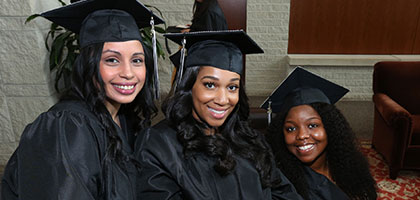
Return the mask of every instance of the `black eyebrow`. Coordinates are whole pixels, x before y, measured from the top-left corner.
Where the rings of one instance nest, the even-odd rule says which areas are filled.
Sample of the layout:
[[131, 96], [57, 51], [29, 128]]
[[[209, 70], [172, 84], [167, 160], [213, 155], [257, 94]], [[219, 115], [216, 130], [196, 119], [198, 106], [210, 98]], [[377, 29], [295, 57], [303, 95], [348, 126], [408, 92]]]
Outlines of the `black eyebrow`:
[[121, 53], [117, 51], [108, 49], [108, 50], [103, 51], [102, 53], [107, 53], [108, 52], [115, 53], [119, 55], [121, 55]]
[[212, 76], [203, 76], [201, 79], [201, 80], [207, 78], [214, 80], [220, 80], [216, 77]]
[[141, 55], [145, 56], [146, 55], [142, 52], [136, 52], [138, 53], [134, 53], [133, 56]]

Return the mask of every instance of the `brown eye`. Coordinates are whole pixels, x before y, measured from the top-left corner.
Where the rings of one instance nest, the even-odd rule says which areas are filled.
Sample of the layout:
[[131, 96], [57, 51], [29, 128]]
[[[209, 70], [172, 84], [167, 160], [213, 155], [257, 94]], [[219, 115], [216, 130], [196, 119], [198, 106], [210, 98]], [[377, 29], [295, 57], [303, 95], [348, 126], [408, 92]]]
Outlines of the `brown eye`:
[[310, 129], [315, 128], [319, 127], [318, 126], [317, 124], [309, 124], [308, 126]]
[[132, 62], [137, 65], [142, 65], [140, 64], [144, 63], [144, 60], [140, 58], [136, 59], [133, 59]]
[[228, 86], [228, 90], [232, 91], [236, 91], [239, 87], [236, 85], [230, 85], [232, 86]]
[[109, 58], [105, 60], [105, 62], [110, 63], [118, 63], [118, 60], [114, 58]]
[[119, 60], [118, 60], [114, 58], [107, 58], [106, 60], [105, 58], [105, 63], [110, 66], [117, 66], [119, 64]]
[[204, 83], [204, 86], [209, 89], [211, 89], [215, 88], [215, 84], [211, 82], [208, 82]]
[[296, 127], [287, 127], [285, 128], [286, 132], [291, 132], [296, 130]]

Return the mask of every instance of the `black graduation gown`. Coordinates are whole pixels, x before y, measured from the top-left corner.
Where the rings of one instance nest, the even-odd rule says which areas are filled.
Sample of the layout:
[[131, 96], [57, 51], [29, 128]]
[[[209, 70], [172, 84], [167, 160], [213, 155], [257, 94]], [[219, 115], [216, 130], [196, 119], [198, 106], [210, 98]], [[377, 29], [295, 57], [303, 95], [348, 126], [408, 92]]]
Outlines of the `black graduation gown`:
[[336, 185], [323, 175], [316, 172], [309, 167], [305, 166], [304, 169], [305, 172], [305, 176], [308, 182], [309, 188], [309, 199], [336, 200], [346, 200], [350, 198]]
[[199, 17], [198, 18], [193, 20], [190, 29], [191, 32], [198, 31], [208, 31], [227, 30], [228, 26], [224, 15], [222, 10], [216, 0], [211, 4], [209, 5], [208, 10]]
[[225, 177], [220, 176], [213, 168], [215, 163], [215, 159], [202, 153], [198, 153], [186, 159], [183, 157], [183, 148], [177, 139], [175, 130], [170, 127], [167, 121], [163, 121], [152, 128], [147, 129], [137, 138], [136, 145], [136, 157], [139, 161], [141, 166], [141, 170], [137, 186], [138, 196], [144, 199], [155, 199], [164, 200], [168, 199], [203, 200], [215, 199], [238, 200], [281, 199], [300, 199], [294, 188], [283, 174], [278, 170], [273, 175], [282, 177], [282, 185], [274, 189], [267, 188], [263, 189], [261, 185], [259, 174], [255, 168], [249, 161], [237, 156], [235, 158], [237, 162], [235, 170]]
[[[106, 175], [107, 183], [102, 178], [100, 174], [104, 173], [101, 163], [106, 151], [107, 139], [104, 129], [94, 114], [89, 111], [84, 103], [80, 101], [64, 101], [55, 105], [47, 112], [43, 113], [32, 123], [25, 128], [18, 147], [7, 164], [2, 182], [2, 200], [9, 200], [19, 199], [24, 200], [88, 200], [97, 199], [130, 200], [135, 199], [134, 187], [137, 170], [132, 162], [127, 162], [121, 167], [115, 163], [111, 163]], [[120, 116], [122, 130], [115, 124], [123, 143], [123, 150], [132, 155], [132, 150], [127, 139], [127, 126], [124, 117]], [[108, 189], [107, 197], [99, 197], [99, 191], [102, 186], [113, 189]]]

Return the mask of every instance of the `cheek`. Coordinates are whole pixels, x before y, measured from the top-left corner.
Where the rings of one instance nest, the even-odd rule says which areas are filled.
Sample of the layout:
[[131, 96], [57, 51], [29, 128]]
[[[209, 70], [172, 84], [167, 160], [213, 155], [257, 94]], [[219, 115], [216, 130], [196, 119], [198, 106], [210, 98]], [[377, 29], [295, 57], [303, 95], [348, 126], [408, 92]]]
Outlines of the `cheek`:
[[138, 79], [142, 81], [144, 81], [146, 78], [146, 72], [147, 74], [146, 69], [145, 67], [140, 67], [137, 69], [135, 69], [135, 73], [137, 78]]
[[327, 142], [327, 135], [325, 131], [325, 129], [321, 129], [315, 133], [312, 134], [312, 137], [315, 137], [313, 138], [319, 141], [323, 141]]
[[295, 140], [295, 136], [294, 135], [289, 133], [284, 133], [283, 131], [283, 134], [286, 145], [290, 145], [294, 144]]
[[111, 75], [110, 74], [109, 70], [107, 70], [104, 66], [103, 68], [102, 63], [99, 68], [100, 75], [103, 81], [106, 82], [106, 80], [108, 80]]
[[197, 105], [208, 102], [209, 101], [213, 98], [213, 94], [211, 92], [207, 91], [202, 87], [199, 86], [201, 85], [195, 84], [192, 89], [192, 94], [193, 104], [196, 105]]
[[239, 101], [239, 93], [238, 92], [233, 94], [232, 94], [230, 98], [230, 100], [231, 104], [235, 106]]

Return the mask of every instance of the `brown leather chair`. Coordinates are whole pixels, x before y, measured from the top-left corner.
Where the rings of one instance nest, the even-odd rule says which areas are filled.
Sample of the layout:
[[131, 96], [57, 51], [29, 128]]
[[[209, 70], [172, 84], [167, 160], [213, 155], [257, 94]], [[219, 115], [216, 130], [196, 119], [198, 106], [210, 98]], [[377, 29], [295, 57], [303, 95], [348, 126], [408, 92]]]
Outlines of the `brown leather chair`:
[[420, 62], [401, 62], [388, 61], [384, 62], [375, 63], [373, 75], [373, 101], [375, 106], [374, 110], [374, 131], [372, 141], [373, 146], [385, 159], [389, 165], [390, 171], [390, 178], [395, 179], [401, 169], [420, 169]]

